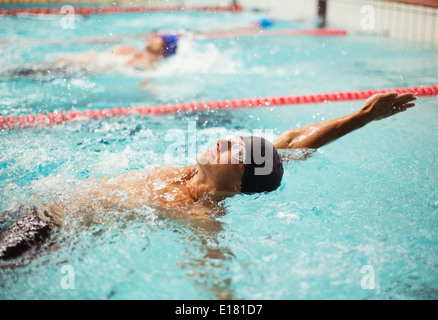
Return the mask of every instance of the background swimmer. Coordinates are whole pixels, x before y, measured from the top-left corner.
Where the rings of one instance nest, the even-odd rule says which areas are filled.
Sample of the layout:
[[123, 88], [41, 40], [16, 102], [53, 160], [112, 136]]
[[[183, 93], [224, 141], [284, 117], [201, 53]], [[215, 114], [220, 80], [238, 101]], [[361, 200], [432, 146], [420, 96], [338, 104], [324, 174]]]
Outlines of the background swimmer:
[[90, 51], [72, 54], [67, 55], [55, 61], [49, 65], [38, 63], [34, 63], [26, 67], [11, 71], [11, 74], [20, 76], [35, 75], [44, 75], [58, 73], [77, 73], [102, 72], [122, 67], [129, 67], [138, 70], [150, 70], [155, 68], [158, 62], [175, 54], [176, 54], [179, 37], [178, 35], [155, 33], [146, 41], [144, 51], [123, 44], [103, 52]]
[[[139, 71], [147, 71], [155, 69], [158, 63], [164, 59], [176, 54], [179, 39], [182, 36], [177, 34], [162, 32], [151, 33], [136, 35], [143, 37], [148, 37], [143, 51], [128, 45], [122, 44], [103, 52], [91, 50], [85, 52], [68, 54], [48, 64], [39, 62], [31, 63], [7, 72], [8, 75], [17, 76], [43, 76], [60, 74], [69, 75], [80, 73], [97, 73], [120, 70], [122, 72], [127, 68]], [[263, 18], [248, 26], [234, 26], [230, 27], [218, 26], [200, 31], [196, 31], [197, 35], [207, 34], [212, 32], [225, 35], [233, 32], [262, 30], [269, 28], [273, 25], [273, 21], [267, 18]], [[149, 91], [146, 86], [151, 79], [147, 79], [142, 82], [142, 89]]]
[[[164, 59], [176, 54], [179, 39], [181, 35], [163, 32], [141, 34], [136, 37], [146, 37], [148, 38], [143, 51], [128, 45], [122, 44], [103, 52], [99, 52], [92, 50], [84, 52], [68, 54], [56, 60], [49, 64], [39, 63], [33, 63], [10, 71], [9, 74], [17, 76], [35, 76], [51, 74], [61, 74], [103, 72], [120, 68], [128, 67], [138, 70], [144, 71], [156, 69], [157, 63]], [[217, 26], [207, 29], [194, 31], [197, 35], [201, 35], [210, 33], [227, 34], [234, 32], [245, 31], [252, 31], [270, 28], [273, 24], [273, 20], [267, 18], [263, 18], [248, 26], [233, 26], [229, 27], [221, 26]], [[143, 84], [145, 84], [150, 80], [146, 80]]]

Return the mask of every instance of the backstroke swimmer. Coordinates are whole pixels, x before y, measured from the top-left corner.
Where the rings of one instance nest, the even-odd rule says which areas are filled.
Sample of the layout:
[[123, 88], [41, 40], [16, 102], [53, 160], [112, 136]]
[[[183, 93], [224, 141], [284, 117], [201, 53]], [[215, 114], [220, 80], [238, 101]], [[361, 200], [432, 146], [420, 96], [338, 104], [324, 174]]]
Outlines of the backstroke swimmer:
[[[130, 68], [140, 71], [154, 70], [159, 62], [176, 54], [179, 40], [181, 35], [164, 32], [156, 32], [149, 34], [143, 51], [128, 45], [122, 44], [103, 52], [99, 52], [92, 50], [84, 52], [68, 54], [56, 60], [49, 64], [36, 63], [32, 63], [10, 71], [7, 73], [17, 76], [35, 76], [55, 74], [85, 73], [96, 72], [104, 72], [118, 68]], [[222, 30], [222, 33], [227, 34], [228, 32], [261, 30], [271, 27], [273, 23], [271, 20], [265, 18], [260, 20], [248, 27], [235, 27], [226, 31]], [[220, 33], [220, 29], [216, 26], [215, 31]], [[208, 33], [205, 31], [199, 34]]]
[[56, 60], [50, 64], [33, 63], [27, 66], [11, 71], [10, 73], [17, 76], [28, 76], [54, 74], [62, 73], [67, 74], [72, 72], [87, 73], [95, 71], [99, 72], [111, 70], [115, 68], [126, 67], [142, 71], [150, 70], [154, 69], [161, 60], [173, 56], [177, 51], [179, 36], [166, 33], [155, 33], [148, 38], [145, 44], [144, 50], [139, 50], [133, 47], [123, 44], [115, 47], [103, 52], [99, 52], [91, 50], [85, 52], [70, 54]]
[[[16, 257], [49, 237], [53, 230], [68, 226], [67, 219], [89, 219], [90, 225], [95, 221], [92, 213], [103, 209], [123, 211], [139, 209], [145, 206], [155, 206], [167, 212], [178, 212], [176, 216], [183, 220], [215, 221], [214, 216], [217, 211], [219, 200], [241, 193], [257, 193], [274, 191], [280, 186], [283, 174], [283, 165], [277, 149], [316, 149], [328, 144], [355, 130], [360, 128], [373, 121], [383, 119], [407, 110], [414, 105], [415, 96], [411, 94], [399, 94], [394, 92], [376, 94], [367, 99], [362, 108], [348, 115], [338, 118], [287, 130], [275, 139], [272, 143], [258, 136], [236, 137], [229, 139], [218, 139], [214, 147], [196, 156], [197, 165], [181, 166], [165, 166], [147, 170], [137, 170], [121, 176], [86, 180], [82, 186], [68, 192], [70, 196], [40, 204], [33, 204], [23, 211], [19, 212], [20, 217], [4, 228], [0, 234], [0, 259], [8, 259]], [[0, 220], [17, 213], [5, 212], [0, 215]]]

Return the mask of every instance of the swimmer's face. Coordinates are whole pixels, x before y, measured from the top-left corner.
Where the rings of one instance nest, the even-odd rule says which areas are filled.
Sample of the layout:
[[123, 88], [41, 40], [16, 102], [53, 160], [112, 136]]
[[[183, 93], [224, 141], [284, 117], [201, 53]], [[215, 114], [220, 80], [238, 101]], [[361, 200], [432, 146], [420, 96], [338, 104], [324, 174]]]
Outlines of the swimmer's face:
[[215, 146], [202, 153], [197, 155], [198, 170], [206, 179], [210, 185], [214, 187], [218, 191], [227, 191], [240, 192], [240, 187], [244, 171], [243, 157], [244, 149], [243, 138], [237, 137], [233, 139], [218, 139]]
[[164, 57], [165, 52], [165, 48], [166, 44], [164, 40], [158, 35], [152, 35], [154, 36], [150, 37], [146, 43], [145, 48], [146, 51], [151, 53], [163, 55]]

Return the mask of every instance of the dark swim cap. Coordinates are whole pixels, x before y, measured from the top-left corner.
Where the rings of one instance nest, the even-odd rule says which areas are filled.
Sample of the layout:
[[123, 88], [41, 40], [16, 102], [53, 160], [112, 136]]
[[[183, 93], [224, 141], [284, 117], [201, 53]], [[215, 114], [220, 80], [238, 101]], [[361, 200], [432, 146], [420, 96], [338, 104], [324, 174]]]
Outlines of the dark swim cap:
[[167, 34], [163, 34], [159, 36], [164, 40], [165, 44], [165, 57], [171, 56], [172, 55], [176, 53], [178, 40], [179, 40], [179, 36], [177, 35]]
[[244, 164], [245, 168], [242, 180], [241, 193], [256, 193], [276, 190], [279, 186], [281, 182], [283, 174], [283, 167], [281, 159], [276, 149], [272, 143], [263, 138], [255, 136], [242, 137], [245, 145], [245, 157]]

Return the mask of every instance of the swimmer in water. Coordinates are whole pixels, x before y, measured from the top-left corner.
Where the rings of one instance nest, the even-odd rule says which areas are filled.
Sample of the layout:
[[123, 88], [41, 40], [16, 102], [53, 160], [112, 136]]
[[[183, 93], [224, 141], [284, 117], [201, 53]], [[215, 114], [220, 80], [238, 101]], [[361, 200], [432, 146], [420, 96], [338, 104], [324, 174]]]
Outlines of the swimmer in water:
[[[104, 72], [122, 67], [129, 67], [138, 70], [144, 71], [154, 69], [159, 61], [172, 56], [176, 53], [180, 35], [163, 32], [156, 32], [151, 35], [150, 33], [140, 35], [148, 37], [144, 50], [139, 50], [136, 48], [123, 44], [115, 47], [103, 52], [97, 52], [92, 50], [79, 53], [68, 54], [63, 57], [56, 60], [48, 65], [44, 63], [33, 63], [8, 71], [8, 74], [15, 76], [44, 76], [58, 74]], [[201, 32], [197, 33], [201, 35], [210, 32], [227, 35], [229, 33], [240, 31], [251, 31], [267, 29], [273, 25], [273, 20], [267, 18], [263, 18], [248, 26], [225, 28], [227, 27], [215, 27], [210, 30], [205, 29]], [[149, 80], [145, 80], [142, 84], [147, 84]]]
[[[175, 166], [161, 167], [151, 170], [140, 170], [116, 177], [91, 180], [77, 190], [68, 190], [74, 196], [34, 206], [28, 209], [29, 214], [25, 214], [4, 228], [0, 234], [0, 259], [7, 259], [15, 257], [48, 237], [54, 228], [61, 227], [67, 216], [85, 217], [100, 209], [106, 211], [116, 208], [121, 211], [140, 208], [146, 205], [160, 207], [166, 210], [175, 210], [182, 209], [179, 214], [197, 218], [214, 220], [212, 215], [219, 202], [214, 199], [221, 199], [241, 193], [249, 194], [274, 191], [280, 186], [283, 174], [283, 166], [277, 149], [316, 149], [328, 144], [355, 130], [360, 128], [373, 121], [383, 119], [407, 110], [415, 105], [413, 101], [417, 98], [412, 94], [399, 94], [395, 92], [377, 94], [369, 97], [362, 108], [351, 114], [338, 118], [287, 130], [272, 142], [256, 136], [217, 139], [216, 146], [196, 156], [197, 165], [179, 167]], [[0, 214], [0, 218], [14, 216], [13, 212]]]
[[[78, 73], [84, 73], [103, 72], [120, 68], [128, 67], [137, 70], [145, 71], [154, 69], [160, 61], [176, 54], [178, 43], [181, 35], [172, 34], [163, 32], [158, 32], [151, 34], [147, 34], [148, 38], [143, 51], [136, 48], [123, 44], [103, 52], [99, 52], [92, 50], [79, 53], [68, 54], [60, 58], [49, 64], [41, 63], [31, 63], [22, 67], [8, 71], [7, 74], [14, 76], [44, 76], [58, 74], [68, 75]], [[231, 32], [242, 31], [250, 31], [266, 29], [272, 27], [273, 21], [267, 18], [264, 18], [247, 27], [234, 27], [226, 29], [216, 27], [209, 32], [223, 33], [225, 35]], [[147, 84], [149, 80], [145, 80], [142, 84]], [[199, 34], [208, 33], [205, 30]], [[146, 36], [143, 33], [142, 37]]]
[[138, 70], [150, 70], [155, 68], [158, 62], [175, 54], [177, 50], [179, 36], [165, 33], [155, 33], [147, 40], [144, 50], [140, 50], [123, 44], [103, 52], [89, 51], [81, 53], [69, 54], [55, 61], [49, 65], [34, 63], [30, 65], [16, 70], [12, 70], [10, 73], [17, 76], [28, 76], [43, 75], [61, 73], [65, 74], [72, 73], [87, 73], [95, 71], [100, 72], [110, 70], [119, 67], [129, 67]]

